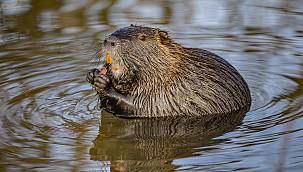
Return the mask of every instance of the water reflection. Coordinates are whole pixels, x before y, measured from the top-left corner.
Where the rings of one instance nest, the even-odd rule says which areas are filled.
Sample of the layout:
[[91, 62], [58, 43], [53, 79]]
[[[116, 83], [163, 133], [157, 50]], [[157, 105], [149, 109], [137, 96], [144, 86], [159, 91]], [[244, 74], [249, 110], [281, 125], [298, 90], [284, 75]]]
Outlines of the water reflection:
[[222, 143], [228, 139], [212, 139], [236, 128], [241, 122], [247, 110], [243, 110], [232, 114], [225, 114], [213, 116], [214, 117], [207, 116], [199, 118], [170, 118], [148, 119], [126, 119], [114, 117], [112, 115], [105, 112], [102, 115], [102, 121], [99, 130], [99, 134], [94, 141], [94, 145], [90, 150], [91, 159], [100, 161], [110, 163], [111, 168], [115, 169], [123, 167], [123, 171], [130, 168], [133, 170], [154, 171], [162, 170], [169, 171], [175, 168], [171, 163], [173, 159], [187, 157], [189, 156], [203, 154], [203, 147]]
[[[225, 1], [218, 0], [158, 1], [136, 0], [121, 1], [115, 0], [104, 1], [92, 0], [85, 1], [77, 0], [68, 1], [62, 0], [45, 1], [33, 0], [1, 0], [0, 5], [0, 171], [43, 171], [47, 170], [58, 171], [88, 171], [99, 170], [128, 171], [152, 168], [161, 171], [174, 170], [225, 171], [245, 170], [250, 171], [273, 171], [277, 170], [300, 171], [303, 163], [302, 152], [303, 118], [303, 57], [303, 2], [299, 0], [286, 1], [282, 0], [270, 1], [229, 0]], [[242, 120], [242, 116], [236, 117], [235, 124], [209, 128], [197, 121], [168, 120], [158, 121], [132, 121], [116, 118], [110, 114], [101, 113], [97, 106], [97, 97], [85, 80], [87, 70], [96, 66], [92, 59], [98, 50], [98, 43], [111, 31], [131, 23], [140, 24], [167, 29], [176, 41], [186, 46], [204, 48], [219, 54], [236, 67], [248, 82], [252, 92], [253, 102], [251, 109]]]

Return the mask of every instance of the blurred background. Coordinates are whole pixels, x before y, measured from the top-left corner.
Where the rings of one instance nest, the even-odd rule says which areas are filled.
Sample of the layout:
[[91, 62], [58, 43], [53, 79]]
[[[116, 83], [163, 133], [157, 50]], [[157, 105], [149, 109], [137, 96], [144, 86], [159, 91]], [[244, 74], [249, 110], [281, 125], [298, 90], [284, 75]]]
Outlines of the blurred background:
[[[303, 0], [194, 0], [180, 1], [114, 0], [110, 1], [102, 0], [0, 0], [0, 171], [146, 171], [150, 170], [161, 171], [169, 171], [174, 170], [187, 171], [299, 171], [303, 169], [303, 105]], [[175, 130], [175, 134], [167, 134], [162, 131], [153, 132], [161, 135], [161, 139], [148, 136], [140, 130], [160, 127], [151, 123], [132, 122], [114, 117], [110, 114], [101, 112], [97, 105], [97, 97], [85, 80], [86, 71], [101, 64], [96, 62], [96, 54], [104, 37], [119, 28], [131, 24], [150, 26], [168, 30], [171, 37], [184, 46], [203, 48], [217, 53], [237, 68], [249, 85], [253, 99], [251, 111], [246, 114], [241, 124], [223, 129], [216, 133], [205, 136], [198, 127], [186, 135], [184, 130]], [[164, 127], [170, 126], [171, 122], [161, 123]], [[181, 126], [186, 124], [178, 122]]]

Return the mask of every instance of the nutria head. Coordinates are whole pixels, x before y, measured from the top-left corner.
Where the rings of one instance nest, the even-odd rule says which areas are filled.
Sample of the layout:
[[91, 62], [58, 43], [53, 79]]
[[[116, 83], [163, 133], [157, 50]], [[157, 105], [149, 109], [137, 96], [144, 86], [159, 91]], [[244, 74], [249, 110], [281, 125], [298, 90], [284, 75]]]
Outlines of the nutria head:
[[136, 75], [136, 77], [142, 76], [142, 78], [146, 77], [150, 78], [154, 75], [161, 75], [161, 72], [167, 72], [168, 67], [173, 61], [174, 57], [170, 56], [167, 50], [167, 45], [171, 44], [174, 42], [168, 37], [168, 33], [166, 31], [156, 28], [152, 28], [132, 25], [127, 27], [122, 28], [109, 35], [104, 41], [104, 54], [110, 58], [110, 63], [112, 63], [112, 72], [116, 78]]

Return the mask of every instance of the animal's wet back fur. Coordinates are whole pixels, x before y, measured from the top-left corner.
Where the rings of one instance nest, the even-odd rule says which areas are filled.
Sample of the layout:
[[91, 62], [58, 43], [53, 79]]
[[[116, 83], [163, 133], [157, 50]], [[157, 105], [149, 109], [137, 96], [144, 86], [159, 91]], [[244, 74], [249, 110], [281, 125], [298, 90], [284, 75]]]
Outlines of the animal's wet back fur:
[[105, 92], [99, 92], [102, 101], [102, 105], [105, 109], [114, 113], [114, 114], [129, 117], [148, 117], [171, 116], [197, 116], [231, 112], [245, 108], [249, 108], [251, 101], [249, 89], [246, 83], [237, 70], [226, 61], [217, 55], [208, 51], [197, 48], [187, 48], [175, 42], [168, 36], [167, 32], [159, 29], [132, 25], [131, 26], [119, 29], [113, 33], [105, 40], [104, 45], [105, 51], [109, 52], [114, 64], [117, 64], [124, 69], [122, 75], [108, 75], [111, 81]]

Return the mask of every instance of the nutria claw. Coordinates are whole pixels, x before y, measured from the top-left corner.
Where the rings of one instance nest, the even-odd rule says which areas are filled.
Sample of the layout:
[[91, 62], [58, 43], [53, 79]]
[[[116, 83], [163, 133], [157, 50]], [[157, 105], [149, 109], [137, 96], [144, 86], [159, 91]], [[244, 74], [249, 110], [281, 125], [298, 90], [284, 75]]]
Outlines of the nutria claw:
[[94, 79], [96, 74], [99, 73], [99, 70], [95, 68], [90, 70], [89, 70], [87, 74], [86, 79], [90, 84], [94, 85]]
[[110, 79], [105, 75], [99, 73], [101, 72], [97, 69], [93, 69], [89, 71], [87, 75], [87, 78], [86, 78], [89, 83], [93, 85], [95, 90], [99, 93], [103, 93], [108, 86], [110, 82]]
[[98, 93], [103, 93], [107, 88], [110, 82], [109, 78], [105, 75], [96, 75], [94, 79], [94, 84], [95, 88]]

